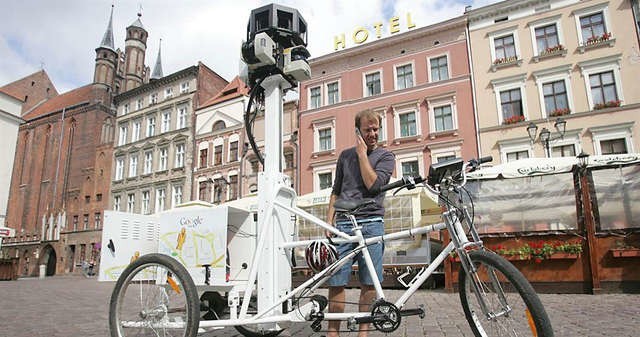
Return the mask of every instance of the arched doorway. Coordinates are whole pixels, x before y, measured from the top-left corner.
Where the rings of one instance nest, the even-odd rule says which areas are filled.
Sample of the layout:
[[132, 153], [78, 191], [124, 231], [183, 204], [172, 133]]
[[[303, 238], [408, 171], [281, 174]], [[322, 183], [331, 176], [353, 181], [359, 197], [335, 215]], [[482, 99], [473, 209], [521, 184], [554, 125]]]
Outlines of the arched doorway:
[[56, 253], [54, 249], [51, 245], [47, 245], [47, 246], [43, 248], [43, 251], [41, 263], [46, 265], [46, 276], [51, 276], [55, 275], [56, 269], [56, 265], [57, 257]]

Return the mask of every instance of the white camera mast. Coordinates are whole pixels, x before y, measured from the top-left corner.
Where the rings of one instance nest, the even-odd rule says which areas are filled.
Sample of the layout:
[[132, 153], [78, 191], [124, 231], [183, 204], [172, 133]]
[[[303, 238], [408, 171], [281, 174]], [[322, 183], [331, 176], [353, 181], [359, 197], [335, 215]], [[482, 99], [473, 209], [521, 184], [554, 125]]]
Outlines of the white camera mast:
[[[263, 95], [256, 95], [252, 93], [251, 97], [264, 97], [265, 136], [263, 171], [258, 174], [258, 218], [257, 229], [258, 233], [256, 250], [257, 258], [251, 267], [240, 313], [240, 319], [245, 318], [255, 283], [259, 313], [272, 309], [269, 315], [280, 315], [285, 313], [290, 304], [285, 302], [285, 306], [274, 308], [277, 302], [291, 290], [291, 265], [284, 244], [292, 241], [295, 234], [292, 216], [288, 211], [273, 206], [275, 202], [292, 207], [295, 203], [296, 193], [291, 186], [291, 178], [285, 175], [282, 169], [283, 147], [283, 99], [285, 91], [296, 86], [298, 81], [310, 79], [310, 68], [306, 60], [309, 56], [306, 46], [306, 23], [297, 10], [283, 6], [272, 4], [252, 10], [248, 25], [247, 40], [242, 46], [242, 56], [248, 70], [243, 79], [255, 91], [261, 91]], [[267, 324], [264, 328], [278, 329], [277, 323]], [[252, 142], [253, 150], [257, 150]]]

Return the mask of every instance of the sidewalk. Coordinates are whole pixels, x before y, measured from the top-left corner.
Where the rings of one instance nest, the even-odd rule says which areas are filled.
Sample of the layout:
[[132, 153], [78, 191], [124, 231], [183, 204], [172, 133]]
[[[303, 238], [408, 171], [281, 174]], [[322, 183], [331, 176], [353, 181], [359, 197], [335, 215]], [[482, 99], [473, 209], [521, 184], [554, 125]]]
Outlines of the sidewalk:
[[[4, 319], [0, 336], [22, 337], [41, 336], [66, 337], [70, 336], [99, 337], [108, 336], [108, 305], [114, 283], [97, 282], [95, 278], [87, 278], [82, 275], [64, 275], [44, 278], [23, 278], [16, 281], [0, 281], [0, 316]], [[640, 294], [614, 294], [592, 295], [570, 294], [541, 294], [541, 298], [551, 319], [557, 337], [599, 336], [632, 337], [639, 336], [640, 320]], [[472, 336], [462, 311], [457, 293], [447, 293], [442, 290], [421, 290], [413, 296], [407, 307], [415, 307], [419, 304], [425, 304], [426, 318], [409, 317], [404, 319], [398, 331], [388, 335], [377, 332], [370, 332], [371, 337], [396, 336], [463, 337]], [[296, 337], [321, 336], [325, 333], [313, 333], [308, 324], [295, 324], [282, 334]], [[240, 336], [233, 327], [198, 335], [209, 337]], [[357, 301], [358, 289], [348, 289], [346, 301]], [[386, 290], [387, 295], [392, 301], [400, 295], [400, 290]], [[355, 333], [342, 335], [356, 337]]]

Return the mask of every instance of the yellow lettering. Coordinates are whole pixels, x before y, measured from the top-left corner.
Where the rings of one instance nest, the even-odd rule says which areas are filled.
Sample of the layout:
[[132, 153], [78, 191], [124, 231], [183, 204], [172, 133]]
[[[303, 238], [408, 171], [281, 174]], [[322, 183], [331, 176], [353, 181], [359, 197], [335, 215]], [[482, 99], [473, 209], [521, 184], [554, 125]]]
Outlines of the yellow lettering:
[[390, 20], [390, 33], [393, 34], [399, 32], [400, 30], [399, 25], [400, 27], [399, 18], [399, 17], [395, 16], [397, 17], [392, 17]]
[[346, 45], [345, 40], [345, 35], [344, 33], [342, 34], [334, 37], [334, 50], [338, 50], [338, 49], [340, 45], [342, 49], [344, 49]]
[[353, 33], [353, 40], [356, 44], [360, 44], [366, 41], [368, 37], [368, 30], [364, 29], [366, 28], [358, 27]]
[[407, 28], [410, 29], [415, 27], [416, 26], [415, 23], [412, 22], [412, 18], [411, 13], [407, 13]]
[[376, 31], [376, 37], [379, 38], [381, 37], [381, 28], [383, 25], [383, 24], [379, 22], [380, 23], [376, 23], [373, 25]]

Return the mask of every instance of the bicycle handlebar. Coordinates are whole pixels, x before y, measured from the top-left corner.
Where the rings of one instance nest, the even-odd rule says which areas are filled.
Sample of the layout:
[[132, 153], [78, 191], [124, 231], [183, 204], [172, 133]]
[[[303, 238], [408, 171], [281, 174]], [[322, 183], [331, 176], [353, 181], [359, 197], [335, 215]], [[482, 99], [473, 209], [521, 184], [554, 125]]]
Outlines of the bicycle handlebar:
[[[412, 176], [405, 176], [397, 181], [383, 186], [379, 188], [379, 193], [383, 193], [389, 190], [406, 187], [411, 190], [414, 186], [427, 180], [420, 176], [410, 177]], [[463, 167], [462, 173], [463, 177], [463, 186], [466, 181], [466, 177], [465, 172], [467, 167], [470, 167], [469, 173], [479, 168], [480, 164], [487, 163], [493, 161], [493, 156], [486, 156], [476, 159], [472, 159], [467, 162]]]

